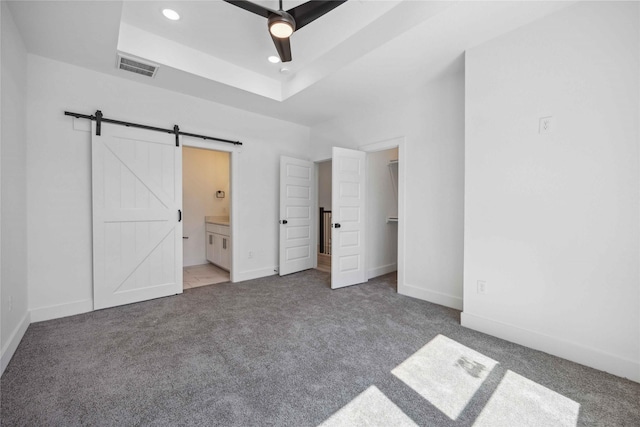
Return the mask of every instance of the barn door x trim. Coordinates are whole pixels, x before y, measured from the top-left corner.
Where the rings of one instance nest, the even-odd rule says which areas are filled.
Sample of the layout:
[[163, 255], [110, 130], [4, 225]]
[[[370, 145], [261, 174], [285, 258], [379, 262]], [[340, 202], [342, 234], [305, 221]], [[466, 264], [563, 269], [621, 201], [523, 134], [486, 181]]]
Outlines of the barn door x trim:
[[96, 135], [101, 136], [101, 124], [104, 122], [128, 127], [132, 127], [167, 133], [175, 134], [176, 142], [176, 146], [179, 146], [179, 137], [180, 135], [227, 143], [238, 145], [242, 145], [241, 141], [235, 141], [219, 138], [184, 132], [180, 131], [178, 125], [174, 125], [173, 129], [168, 129], [129, 122], [105, 118], [100, 110], [97, 110], [95, 115], [88, 115], [65, 111], [64, 115], [86, 120], [96, 121]]

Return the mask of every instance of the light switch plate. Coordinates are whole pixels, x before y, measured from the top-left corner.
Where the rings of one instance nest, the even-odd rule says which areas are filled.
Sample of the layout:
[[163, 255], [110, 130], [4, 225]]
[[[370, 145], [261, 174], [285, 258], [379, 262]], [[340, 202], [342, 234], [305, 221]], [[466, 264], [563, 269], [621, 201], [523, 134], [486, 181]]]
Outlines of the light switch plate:
[[544, 117], [539, 118], [539, 134], [547, 134], [552, 132], [554, 127], [554, 123], [553, 118], [552, 116], [548, 116]]
[[477, 283], [477, 293], [482, 294], [486, 294], [487, 292], [487, 286], [486, 281], [482, 280], [478, 280]]

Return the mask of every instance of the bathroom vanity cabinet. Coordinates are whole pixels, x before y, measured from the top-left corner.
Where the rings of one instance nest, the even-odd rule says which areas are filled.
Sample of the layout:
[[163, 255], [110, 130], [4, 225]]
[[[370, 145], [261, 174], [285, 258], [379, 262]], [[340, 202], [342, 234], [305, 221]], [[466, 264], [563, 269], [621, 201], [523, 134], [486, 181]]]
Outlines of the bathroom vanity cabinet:
[[228, 224], [208, 222], [206, 224], [206, 257], [208, 261], [228, 271], [230, 270], [231, 264], [231, 247], [230, 228]]

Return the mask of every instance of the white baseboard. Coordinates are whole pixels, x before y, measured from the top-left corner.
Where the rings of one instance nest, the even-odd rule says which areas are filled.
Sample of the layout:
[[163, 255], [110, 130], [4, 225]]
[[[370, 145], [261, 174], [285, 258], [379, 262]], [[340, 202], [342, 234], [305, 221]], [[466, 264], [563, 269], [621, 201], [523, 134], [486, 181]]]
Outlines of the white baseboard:
[[407, 284], [398, 283], [398, 293], [402, 295], [408, 296], [459, 310], [462, 310], [463, 304], [463, 298], [455, 296]]
[[37, 308], [31, 310], [31, 322], [37, 322], [44, 321], [64, 317], [80, 314], [93, 311], [93, 300], [89, 299], [90, 300], [84, 300], [52, 306]]
[[381, 276], [385, 274], [390, 273], [397, 270], [397, 264], [395, 263], [391, 263], [393, 264], [389, 264], [378, 267], [373, 268], [368, 270], [368, 279], [370, 279]]
[[17, 326], [11, 334], [7, 342], [1, 351], [0, 360], [0, 374], [1, 376], [4, 372], [14, 354], [26, 331], [31, 322], [30, 319], [30, 313], [27, 311]]
[[209, 261], [205, 258], [201, 259], [203, 260], [191, 261], [187, 263], [183, 263], [183, 267], [189, 267], [193, 266], [204, 265], [209, 264]]
[[275, 266], [270, 268], [265, 268], [235, 273], [233, 276], [233, 283], [238, 282], [260, 278], [277, 274]]
[[462, 326], [541, 351], [581, 364], [638, 382], [640, 382], [640, 362], [621, 357], [579, 344], [536, 332], [468, 313], [464, 311], [461, 315], [461, 322]]

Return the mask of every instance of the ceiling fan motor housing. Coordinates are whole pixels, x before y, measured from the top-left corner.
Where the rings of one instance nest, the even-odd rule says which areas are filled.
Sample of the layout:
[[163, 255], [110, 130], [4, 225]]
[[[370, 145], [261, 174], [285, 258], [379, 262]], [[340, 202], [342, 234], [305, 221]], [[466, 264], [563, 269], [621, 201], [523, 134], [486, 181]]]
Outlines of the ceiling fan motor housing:
[[268, 27], [270, 32], [274, 37], [283, 38], [287, 38], [295, 31], [296, 27], [296, 23], [294, 18], [288, 13], [284, 11], [278, 11], [278, 14], [271, 14], [268, 18]]
[[304, 27], [347, 1], [348, 0], [316, 0], [308, 1], [292, 8], [284, 12], [282, 5], [282, 0], [279, 3], [279, 10], [274, 10], [248, 0], [224, 0], [224, 1], [254, 14], [267, 18], [268, 22], [268, 30], [282, 62], [289, 62], [292, 60], [291, 55], [291, 49], [289, 37], [297, 30]]

